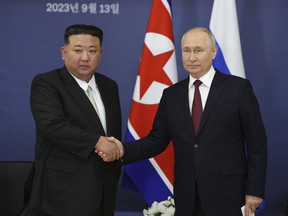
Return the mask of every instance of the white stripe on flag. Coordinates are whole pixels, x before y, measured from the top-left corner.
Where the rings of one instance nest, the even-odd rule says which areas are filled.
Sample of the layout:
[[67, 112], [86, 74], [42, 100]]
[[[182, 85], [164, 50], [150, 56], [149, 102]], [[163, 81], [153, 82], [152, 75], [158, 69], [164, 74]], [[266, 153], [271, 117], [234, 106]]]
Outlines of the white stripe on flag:
[[135, 130], [131, 124], [130, 119], [128, 119], [128, 121], [127, 125], [128, 129], [135, 140], [141, 139], [140, 138], [138, 134]]
[[161, 168], [160, 168], [158, 164], [155, 160], [154, 158], [150, 158], [149, 160], [157, 172], [172, 194], [173, 194], [173, 186], [166, 176], [163, 172]]
[[210, 29], [214, 35], [218, 44], [221, 49], [228, 68], [229, 68], [231, 74], [245, 78], [245, 74], [243, 61], [240, 40], [238, 23], [236, 5], [235, 0], [214, 0], [214, 2], [210, 22]]
[[[161, 178], [168, 188], [173, 195], [173, 186], [161, 169], [158, 164], [155, 160], [154, 158], [150, 158], [149, 160]], [[131, 124], [129, 118], [128, 121], [128, 129], [135, 140], [141, 139], [140, 138], [139, 136]]]

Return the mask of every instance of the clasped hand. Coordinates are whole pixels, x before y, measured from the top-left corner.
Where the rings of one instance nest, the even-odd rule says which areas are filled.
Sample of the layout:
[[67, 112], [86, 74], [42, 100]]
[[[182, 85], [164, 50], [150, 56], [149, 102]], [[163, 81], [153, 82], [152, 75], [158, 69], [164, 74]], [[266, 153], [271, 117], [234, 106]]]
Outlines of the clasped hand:
[[256, 209], [257, 208], [259, 207], [263, 200], [262, 198], [249, 195], [245, 195], [245, 207], [244, 212], [245, 214], [243, 215], [247, 216], [252, 215], [250, 214], [255, 213]]
[[96, 153], [106, 162], [110, 162], [116, 160], [118, 160], [123, 157], [124, 153], [124, 151], [122, 143], [117, 139], [113, 137], [107, 137], [101, 136], [98, 141], [95, 147], [95, 153]]

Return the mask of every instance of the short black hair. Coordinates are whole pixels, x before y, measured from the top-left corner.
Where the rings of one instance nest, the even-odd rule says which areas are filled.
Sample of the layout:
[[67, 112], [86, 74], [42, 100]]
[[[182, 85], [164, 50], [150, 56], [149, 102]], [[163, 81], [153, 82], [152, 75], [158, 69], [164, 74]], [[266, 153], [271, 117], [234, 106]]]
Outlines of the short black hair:
[[72, 35], [76, 35], [85, 34], [94, 36], [99, 38], [100, 40], [100, 44], [102, 47], [103, 36], [103, 32], [100, 28], [93, 25], [78, 24], [74, 24], [67, 27], [64, 34], [64, 44], [67, 45], [70, 43], [69, 38]]

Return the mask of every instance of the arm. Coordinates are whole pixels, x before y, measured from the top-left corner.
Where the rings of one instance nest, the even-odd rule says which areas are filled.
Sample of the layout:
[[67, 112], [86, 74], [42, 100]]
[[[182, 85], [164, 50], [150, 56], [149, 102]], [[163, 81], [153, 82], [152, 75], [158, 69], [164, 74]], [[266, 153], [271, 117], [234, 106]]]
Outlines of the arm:
[[259, 105], [255, 95], [254, 95], [252, 87], [249, 81], [246, 82], [242, 90], [242, 93], [240, 97], [241, 117], [243, 128], [245, 134], [245, 138], [247, 150], [248, 170], [248, 174], [246, 184], [245, 209], [245, 214], [248, 215], [249, 208], [253, 213], [255, 210], [260, 205], [263, 200], [264, 196], [266, 175], [267, 157], [267, 139], [265, 130], [260, 111]]
[[80, 118], [82, 117], [79, 109], [73, 101], [71, 97], [63, 87], [59, 80], [54, 81], [46, 76], [41, 75], [35, 77], [32, 82], [30, 103], [33, 116], [36, 124], [37, 136], [41, 136], [41, 138], [46, 140], [53, 145], [57, 145], [66, 150], [81, 157], [87, 158], [88, 156], [93, 150], [96, 143], [100, 137], [100, 135], [86, 128], [85, 123], [86, 119]]
[[[159, 154], [165, 150], [171, 140], [171, 138], [167, 128], [166, 121], [165, 110], [164, 112], [165, 106], [165, 93], [164, 93], [159, 105], [154, 121], [153, 126], [149, 134], [145, 137], [131, 142], [127, 142], [123, 143], [123, 148], [120, 141], [112, 138], [108, 139], [124, 149], [123, 150], [123, 155], [122, 159], [124, 164], [131, 163], [137, 161], [151, 158]], [[106, 161], [111, 161], [111, 160], [106, 152], [102, 152], [98, 151], [99, 156], [100, 156]]]

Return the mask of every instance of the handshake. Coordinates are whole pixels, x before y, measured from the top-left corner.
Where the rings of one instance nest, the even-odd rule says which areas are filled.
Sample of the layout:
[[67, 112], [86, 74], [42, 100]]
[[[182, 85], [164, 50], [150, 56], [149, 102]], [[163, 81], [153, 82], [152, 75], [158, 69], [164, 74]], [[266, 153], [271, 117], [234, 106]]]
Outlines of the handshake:
[[106, 162], [110, 162], [116, 160], [118, 160], [123, 157], [124, 153], [124, 149], [122, 143], [117, 139], [113, 137], [107, 137], [101, 136], [95, 146], [95, 153], [96, 153]]

